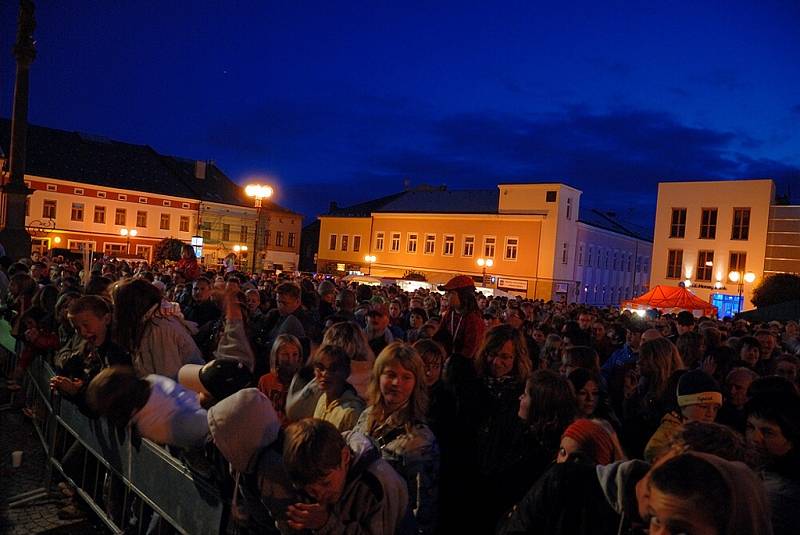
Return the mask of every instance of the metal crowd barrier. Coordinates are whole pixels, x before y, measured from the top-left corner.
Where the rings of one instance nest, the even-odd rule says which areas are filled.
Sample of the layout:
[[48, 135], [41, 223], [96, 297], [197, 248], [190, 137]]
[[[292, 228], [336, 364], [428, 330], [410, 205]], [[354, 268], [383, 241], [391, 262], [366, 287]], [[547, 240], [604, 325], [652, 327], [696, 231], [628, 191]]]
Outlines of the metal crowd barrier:
[[75, 405], [50, 392], [49, 381], [55, 375], [49, 363], [37, 357], [27, 371], [23, 390], [34, 416], [34, 425], [49, 459], [44, 488], [15, 497], [8, 506], [15, 507], [49, 494], [52, 483], [53, 470], [57, 471], [108, 527], [114, 533], [177, 533], [195, 535], [225, 533], [229, 506], [222, 498], [217, 486], [197, 474], [163, 448], [145, 439], [131, 436], [129, 430], [112, 427], [105, 419], [91, 419], [81, 413]]

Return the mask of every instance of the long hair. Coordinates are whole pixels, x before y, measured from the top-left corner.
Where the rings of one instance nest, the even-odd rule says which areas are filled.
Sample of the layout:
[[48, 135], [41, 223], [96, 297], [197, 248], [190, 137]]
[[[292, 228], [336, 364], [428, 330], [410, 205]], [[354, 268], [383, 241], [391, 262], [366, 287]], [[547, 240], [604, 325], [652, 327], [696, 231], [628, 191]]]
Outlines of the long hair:
[[527, 381], [525, 387], [527, 393], [530, 398], [530, 407], [527, 422], [544, 443], [550, 448], [557, 447], [560, 438], [564, 431], [575, 418], [578, 412], [577, 407], [577, 402], [572, 385], [566, 378], [551, 370], [536, 370]]
[[272, 345], [269, 359], [270, 361], [270, 370], [274, 372], [277, 371], [278, 367], [277, 357], [280, 350], [284, 345], [293, 345], [298, 348], [300, 358], [299, 367], [302, 367], [305, 363], [305, 358], [302, 345], [298, 338], [290, 334], [280, 334], [275, 339]]
[[583, 368], [595, 372], [599, 372], [599, 356], [594, 348], [587, 346], [572, 346], [565, 349], [563, 355], [564, 364], [570, 366], [577, 368]]
[[676, 346], [666, 338], [658, 338], [646, 342], [640, 346], [639, 364], [642, 375], [647, 379], [649, 393], [659, 398], [663, 396], [671, 375], [676, 371], [684, 368], [684, 364]]
[[[113, 294], [114, 312], [113, 338], [115, 342], [132, 353], [137, 352], [146, 324], [145, 317], [149, 310], [161, 302], [162, 295], [160, 290], [144, 279], [134, 279], [129, 282], [117, 285]], [[157, 306], [155, 314], [159, 313]]]
[[372, 409], [367, 422], [367, 431], [369, 435], [389, 417], [383, 396], [380, 390], [380, 378], [386, 366], [393, 363], [398, 363], [405, 369], [413, 373], [415, 378], [415, 385], [408, 402], [399, 415], [400, 422], [410, 431], [413, 424], [424, 421], [428, 406], [428, 395], [425, 380], [425, 368], [422, 359], [416, 350], [411, 346], [402, 342], [396, 341], [385, 347], [380, 353], [374, 363], [368, 389], [369, 404]]
[[460, 304], [460, 313], [465, 315], [479, 310], [474, 287], [460, 288], [456, 290]]
[[331, 345], [340, 347], [344, 349], [352, 361], [374, 362], [375, 356], [369, 344], [363, 329], [353, 322], [341, 322], [333, 325], [326, 330], [321, 345]]
[[492, 328], [485, 333], [482, 343], [478, 351], [475, 363], [477, 376], [482, 377], [488, 375], [488, 361], [491, 355], [499, 353], [504, 344], [511, 340], [514, 348], [514, 362], [511, 373], [519, 383], [524, 382], [531, 373], [532, 365], [528, 353], [527, 344], [521, 331], [514, 328], [507, 324], [501, 324]]

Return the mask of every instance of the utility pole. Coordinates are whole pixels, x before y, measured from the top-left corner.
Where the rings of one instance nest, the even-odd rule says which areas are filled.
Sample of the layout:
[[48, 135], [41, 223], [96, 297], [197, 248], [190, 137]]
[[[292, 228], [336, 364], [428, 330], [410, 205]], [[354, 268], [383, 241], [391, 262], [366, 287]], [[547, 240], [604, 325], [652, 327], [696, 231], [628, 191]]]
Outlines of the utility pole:
[[35, 43], [33, 35], [36, 24], [34, 14], [35, 8], [32, 0], [20, 0], [17, 37], [13, 50], [16, 61], [16, 73], [12, 119], [8, 178], [3, 177], [3, 183], [0, 189], [3, 194], [2, 230], [0, 230], [0, 243], [5, 249], [6, 255], [14, 259], [28, 257], [31, 253], [31, 238], [25, 227], [26, 199], [32, 191], [26, 186], [24, 178], [26, 158], [27, 124], [29, 92], [29, 72], [36, 55]]

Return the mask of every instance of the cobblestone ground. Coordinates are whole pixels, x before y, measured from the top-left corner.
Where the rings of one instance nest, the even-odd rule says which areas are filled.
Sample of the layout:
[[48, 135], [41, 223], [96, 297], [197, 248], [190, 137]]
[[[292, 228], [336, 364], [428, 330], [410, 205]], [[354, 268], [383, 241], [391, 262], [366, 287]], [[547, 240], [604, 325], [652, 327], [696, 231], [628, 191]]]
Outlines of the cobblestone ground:
[[[4, 377], [0, 376], [0, 533], [9, 535], [56, 534], [80, 533], [88, 535], [108, 533], [99, 526], [100, 522], [87, 513], [87, 518], [75, 520], [62, 520], [58, 518], [58, 511], [70, 502], [56, 491], [17, 507], [9, 508], [9, 503], [16, 500], [17, 496], [40, 488], [45, 484], [47, 462], [45, 454], [33, 425], [12, 402]], [[18, 450], [24, 451], [21, 467], [12, 468], [12, 452]], [[54, 485], [59, 481], [54, 479]]]

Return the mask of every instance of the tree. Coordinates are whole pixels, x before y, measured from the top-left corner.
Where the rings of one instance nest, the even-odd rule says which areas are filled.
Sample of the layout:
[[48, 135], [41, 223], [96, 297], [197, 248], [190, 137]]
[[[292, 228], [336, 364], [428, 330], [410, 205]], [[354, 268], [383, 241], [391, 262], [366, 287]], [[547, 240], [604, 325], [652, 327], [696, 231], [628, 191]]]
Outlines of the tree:
[[789, 301], [800, 300], [800, 276], [792, 274], [782, 273], [765, 277], [759, 285], [753, 291], [752, 303], [757, 307], [767, 306]]
[[155, 246], [154, 259], [157, 261], [162, 261], [167, 260], [176, 261], [180, 260], [182, 248], [185, 244], [183, 241], [173, 238], [165, 238]]

